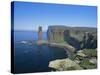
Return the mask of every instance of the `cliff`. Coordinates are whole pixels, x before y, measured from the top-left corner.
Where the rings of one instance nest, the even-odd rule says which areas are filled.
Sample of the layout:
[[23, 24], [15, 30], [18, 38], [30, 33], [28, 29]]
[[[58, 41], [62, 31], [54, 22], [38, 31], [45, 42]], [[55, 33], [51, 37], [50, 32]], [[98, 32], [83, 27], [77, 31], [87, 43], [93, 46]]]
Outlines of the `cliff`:
[[97, 29], [96, 28], [82, 27], [73, 27], [59, 26], [49, 26], [47, 32], [47, 37], [49, 42], [56, 43], [61, 43], [65, 42], [70, 45], [77, 49], [77, 50], [85, 48], [97, 48]]

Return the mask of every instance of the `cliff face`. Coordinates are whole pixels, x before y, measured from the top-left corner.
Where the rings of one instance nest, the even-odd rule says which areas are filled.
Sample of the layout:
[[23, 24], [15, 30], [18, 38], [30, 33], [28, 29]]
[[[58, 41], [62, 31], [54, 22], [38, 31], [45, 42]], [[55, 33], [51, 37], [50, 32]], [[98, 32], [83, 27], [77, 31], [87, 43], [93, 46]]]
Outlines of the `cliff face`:
[[65, 41], [64, 40], [64, 33], [63, 35], [65, 28], [63, 27], [58, 26], [60, 27], [58, 27], [54, 26], [56, 27], [52, 26], [49, 26], [48, 30], [47, 31], [47, 35], [49, 42], [53, 42], [57, 43]]
[[48, 41], [50, 42], [57, 43], [61, 43], [65, 42], [71, 45], [77, 49], [78, 51], [78, 49], [89, 48], [97, 48], [97, 29], [95, 28], [79, 27], [73, 27], [59, 26], [49, 26], [47, 32]]

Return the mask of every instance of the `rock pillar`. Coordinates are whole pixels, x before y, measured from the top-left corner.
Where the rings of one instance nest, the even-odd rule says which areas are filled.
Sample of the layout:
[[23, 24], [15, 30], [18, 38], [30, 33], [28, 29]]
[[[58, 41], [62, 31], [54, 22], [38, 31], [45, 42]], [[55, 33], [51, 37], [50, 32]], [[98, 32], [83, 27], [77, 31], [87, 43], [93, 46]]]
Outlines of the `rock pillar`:
[[43, 27], [39, 26], [38, 31], [38, 41], [41, 41], [42, 39], [42, 28]]

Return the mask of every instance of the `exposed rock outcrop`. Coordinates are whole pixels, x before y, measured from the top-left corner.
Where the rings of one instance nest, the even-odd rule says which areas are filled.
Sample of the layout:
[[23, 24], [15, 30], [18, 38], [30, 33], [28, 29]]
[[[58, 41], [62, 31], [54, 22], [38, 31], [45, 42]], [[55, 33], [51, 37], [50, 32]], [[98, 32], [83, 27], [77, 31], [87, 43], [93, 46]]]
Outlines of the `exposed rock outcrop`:
[[79, 50], [81, 51], [77, 51], [76, 55], [79, 56], [84, 57], [82, 58], [86, 57], [86, 56], [83, 51], [84, 50]]
[[88, 61], [93, 64], [97, 64], [97, 59], [96, 58], [92, 58]]
[[65, 59], [55, 60], [50, 62], [49, 65], [49, 67], [54, 69], [58, 71], [62, 71], [71, 70], [81, 70], [83, 68], [81, 67], [76, 63], [68, 58]]

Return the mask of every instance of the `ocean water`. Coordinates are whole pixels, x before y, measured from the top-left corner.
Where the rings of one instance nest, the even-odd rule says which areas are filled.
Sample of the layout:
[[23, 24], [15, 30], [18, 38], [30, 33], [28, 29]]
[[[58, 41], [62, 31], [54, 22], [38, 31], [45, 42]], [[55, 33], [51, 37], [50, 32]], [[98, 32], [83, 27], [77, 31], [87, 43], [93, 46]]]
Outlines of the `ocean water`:
[[[51, 47], [47, 45], [41, 45], [33, 44], [21, 43], [21, 41], [37, 41], [37, 32], [27, 31], [14, 31], [14, 61], [15, 73], [26, 73], [41, 72], [48, 72], [52, 70], [48, 67], [50, 61], [57, 59], [62, 59], [67, 57], [67, 53], [66, 52], [63, 48]], [[46, 40], [47, 39], [46, 32], [43, 32], [43, 40]]]

